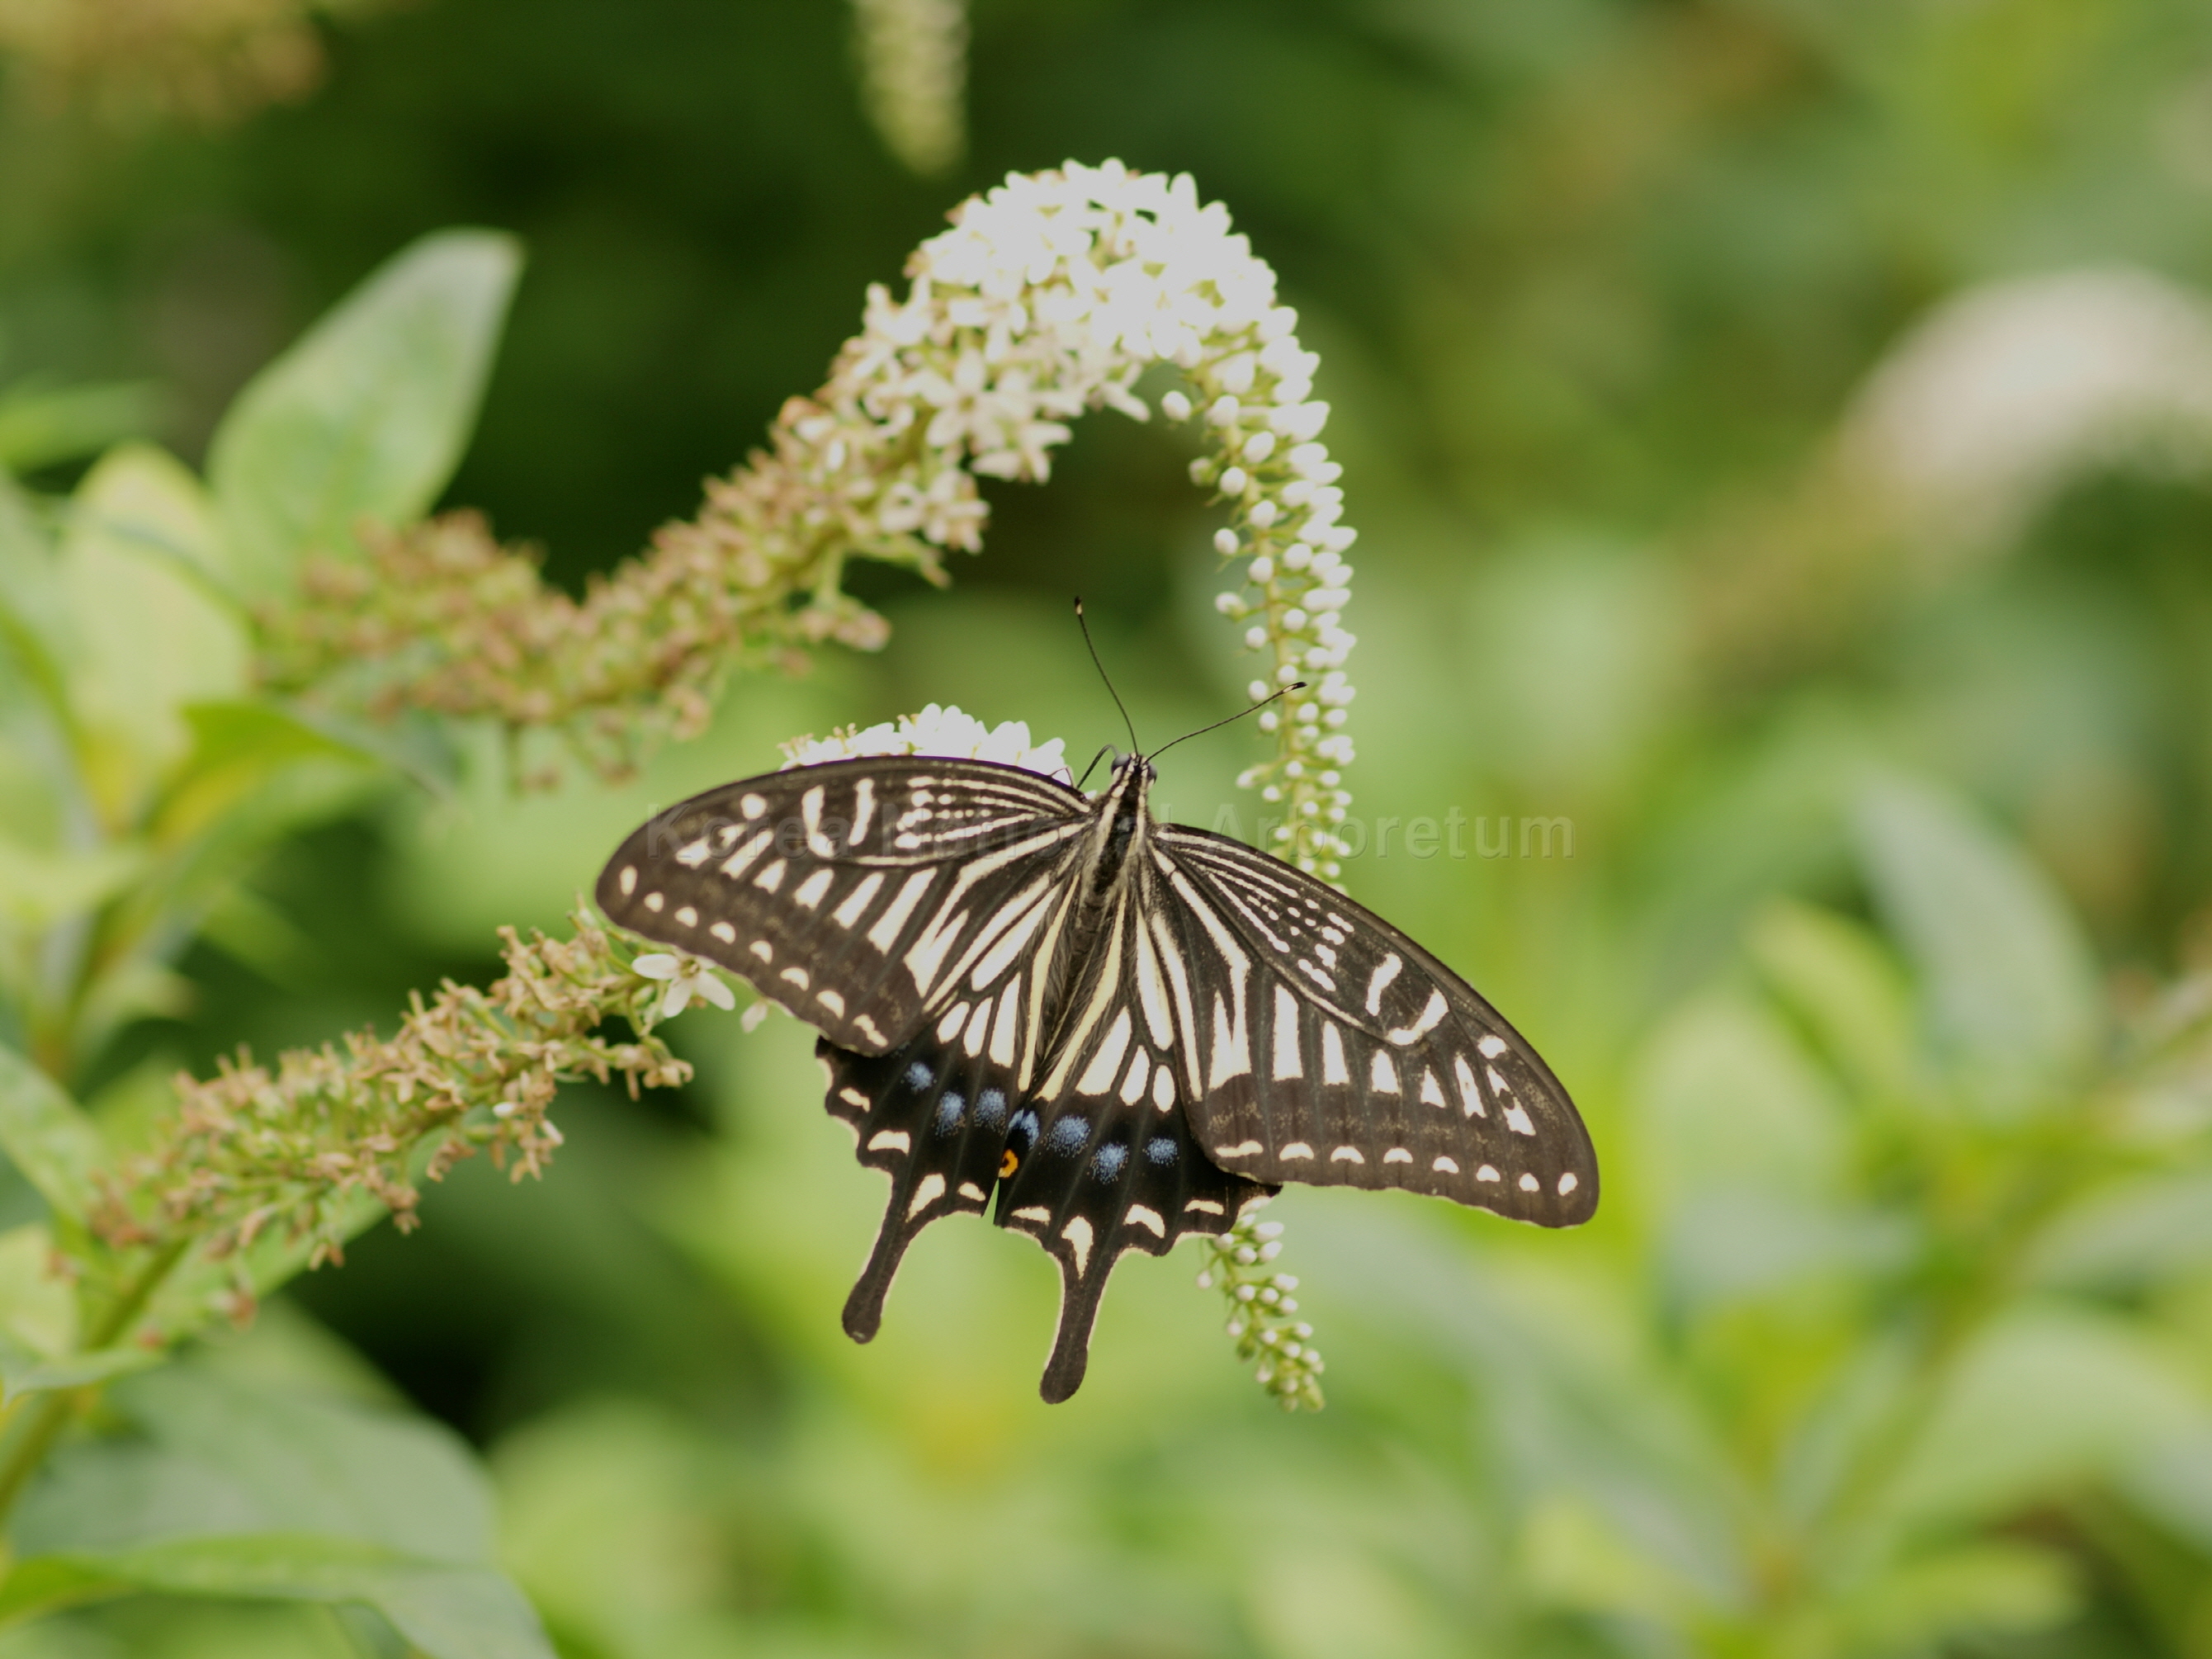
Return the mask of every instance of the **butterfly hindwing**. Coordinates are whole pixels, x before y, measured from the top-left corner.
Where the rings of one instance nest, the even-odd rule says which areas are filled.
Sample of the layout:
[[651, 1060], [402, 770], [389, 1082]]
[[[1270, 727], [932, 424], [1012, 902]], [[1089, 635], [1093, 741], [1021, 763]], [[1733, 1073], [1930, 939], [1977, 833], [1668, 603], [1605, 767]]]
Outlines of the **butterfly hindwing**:
[[870, 1256], [843, 1311], [844, 1328], [856, 1341], [868, 1341], [878, 1330], [886, 1294], [908, 1248], [924, 1226], [951, 1214], [983, 1212], [999, 1178], [1012, 1121], [1017, 1115], [1005, 1070], [927, 1030], [903, 1048], [882, 1056], [860, 1055], [819, 1038], [817, 1051], [828, 1073], [827, 1109], [854, 1130], [858, 1161], [890, 1175], [890, 1190], [885, 1214]]
[[1155, 847], [1158, 908], [1189, 958], [1208, 965], [1190, 977], [1210, 988], [1193, 1021], [1206, 1082], [1189, 1099], [1194, 1127], [1208, 1155], [1223, 1166], [1265, 1181], [1412, 1189], [1550, 1226], [1577, 1225], [1592, 1213], [1599, 1194], [1595, 1154], [1569, 1098], [1536, 1053], [1472, 988], [1399, 931], [1318, 881], [1239, 843], [1185, 826], [1162, 825]]
[[1062, 1278], [1061, 1314], [1042, 1389], [1048, 1401], [1068, 1398], [1084, 1376], [1090, 1334], [1112, 1265], [1131, 1249], [1161, 1255], [1183, 1236], [1224, 1231], [1244, 1206], [1276, 1191], [1218, 1168], [1193, 1139], [1176, 1081], [1173, 1029], [1156, 997], [1148, 1019], [1140, 954], [1133, 945], [1133, 906], [1121, 905], [1080, 977], [1053, 1033], [1049, 1062], [1030, 1091], [1019, 1085], [1022, 1042], [997, 1046], [1006, 1008], [1021, 1006], [1028, 975], [1018, 966], [998, 980], [956, 986], [963, 994], [904, 1047], [882, 1057], [855, 1054], [822, 1039], [817, 1049], [829, 1070], [828, 1109], [855, 1130], [859, 1161], [889, 1174], [891, 1191], [877, 1239], [844, 1313], [847, 1333], [865, 1342], [876, 1333], [886, 1293], [907, 1248], [923, 1227], [949, 1214], [981, 1212], [994, 1194], [997, 1224], [1032, 1236], [1059, 1263]]
[[1016, 769], [941, 759], [875, 757], [811, 767], [723, 786], [659, 814], [628, 839], [601, 874], [596, 897], [609, 919], [728, 968], [847, 1050], [880, 1054], [904, 1044], [921, 1025], [938, 993], [1024, 915], [1077, 854], [1089, 820], [1085, 798], [1064, 784]]
[[1159, 1256], [1188, 1235], [1223, 1233], [1243, 1209], [1279, 1190], [1219, 1168], [1198, 1146], [1184, 1109], [1176, 1026], [1140, 906], [1127, 896], [1110, 915], [1052, 1037], [1050, 1063], [1026, 1112], [1029, 1143], [1007, 1160], [994, 1218], [1000, 1225], [1027, 1232], [1055, 1258], [1063, 1279], [1058, 1331], [1042, 1388], [1048, 1402], [1072, 1395], [1085, 1373], [1089, 1339], [1107, 1280], [1118, 1258], [1133, 1249]]

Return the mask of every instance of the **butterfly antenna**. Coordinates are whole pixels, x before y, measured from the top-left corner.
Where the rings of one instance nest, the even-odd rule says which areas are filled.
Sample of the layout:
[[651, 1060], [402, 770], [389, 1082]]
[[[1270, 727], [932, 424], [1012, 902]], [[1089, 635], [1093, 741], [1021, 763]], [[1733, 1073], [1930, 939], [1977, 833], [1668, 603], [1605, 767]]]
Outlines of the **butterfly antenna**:
[[1304, 689], [1307, 682], [1298, 681], [1281, 688], [1269, 696], [1236, 713], [1176, 738], [1146, 758], [1148, 764], [1179, 744], [1206, 733], [1258, 712], [1292, 691]]
[[1079, 595], [1074, 600], [1075, 614], [1090, 653], [1103, 683], [1122, 718], [1131, 741], [1131, 753], [1138, 752], [1140, 748], [1130, 716], [1105, 670], [1088, 627], [1082, 601]]

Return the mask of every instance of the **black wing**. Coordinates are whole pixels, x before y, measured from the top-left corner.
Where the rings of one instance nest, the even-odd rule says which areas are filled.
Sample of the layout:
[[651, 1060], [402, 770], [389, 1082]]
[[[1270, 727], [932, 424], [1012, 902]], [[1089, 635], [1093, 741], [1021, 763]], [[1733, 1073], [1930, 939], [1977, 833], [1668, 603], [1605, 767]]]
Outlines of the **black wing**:
[[1129, 1249], [1162, 1255], [1184, 1235], [1224, 1231], [1243, 1208], [1277, 1190], [1218, 1168], [1197, 1146], [1182, 1104], [1182, 1065], [1163, 972], [1136, 903], [1121, 905], [1055, 1016], [1048, 1009], [1044, 1028], [1029, 1013], [1041, 983], [1050, 978], [1080, 890], [1067, 881], [1039, 901], [1040, 920], [1022, 927], [1036, 954], [1012, 960], [995, 979], [970, 973], [936, 1019], [896, 1052], [873, 1057], [848, 1052], [825, 1039], [817, 1047], [829, 1073], [828, 1109], [855, 1131], [859, 1161], [890, 1176], [890, 1200], [874, 1247], [844, 1310], [847, 1333], [862, 1342], [876, 1334], [885, 1296], [905, 1251], [923, 1226], [950, 1214], [983, 1212], [995, 1194], [997, 1224], [1030, 1234], [1060, 1265], [1063, 1296], [1057, 1332], [1040, 1391], [1049, 1402], [1070, 1397], [1084, 1377], [1091, 1332], [1112, 1265]]
[[1585, 1129], [1565, 1090], [1528, 1043], [1462, 978], [1392, 926], [1297, 869], [1229, 839], [1185, 826], [1162, 825], [1153, 848], [1158, 912], [1183, 958], [1194, 1002], [1185, 1018], [1191, 1123], [1209, 1158], [1257, 1180], [1411, 1189], [1552, 1227], [1579, 1224], [1594, 1212], [1599, 1193], [1597, 1164]]
[[908, 1043], [980, 962], [995, 976], [1026, 947], [1021, 926], [1079, 855], [1091, 804], [1072, 787], [1018, 768], [932, 757], [888, 757], [829, 763], [726, 784], [659, 814], [625, 841], [599, 877], [596, 899], [611, 921], [726, 967], [850, 1052], [879, 1055]]

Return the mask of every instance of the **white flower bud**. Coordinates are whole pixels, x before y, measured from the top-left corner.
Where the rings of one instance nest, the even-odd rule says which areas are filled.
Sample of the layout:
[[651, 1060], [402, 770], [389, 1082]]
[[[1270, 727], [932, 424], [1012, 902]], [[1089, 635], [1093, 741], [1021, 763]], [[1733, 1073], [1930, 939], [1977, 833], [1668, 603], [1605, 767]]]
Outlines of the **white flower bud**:
[[1306, 569], [1313, 559], [1312, 549], [1304, 542], [1295, 542], [1286, 550], [1283, 556], [1283, 562], [1285, 568], [1293, 570]]
[[1191, 461], [1188, 471], [1193, 483], [1202, 487], [1212, 483], [1215, 477], [1217, 463], [1209, 457], [1199, 457]]
[[1254, 505], [1249, 514], [1249, 522], [1256, 528], [1263, 531], [1272, 526], [1279, 518], [1279, 508], [1274, 501], [1264, 499]]
[[1170, 421], [1180, 422], [1188, 420], [1193, 412], [1192, 405], [1188, 397], [1181, 390], [1172, 390], [1163, 395], [1160, 401], [1162, 411]]
[[1280, 722], [1278, 712], [1271, 708], [1259, 714], [1255, 719], [1261, 732], [1273, 732], [1279, 729]]
[[1237, 594], [1224, 592], [1217, 595], [1215, 602], [1216, 610], [1224, 615], [1234, 617], [1243, 615], [1244, 609], [1244, 603]]
[[1282, 799], [1282, 792], [1278, 786], [1269, 785], [1262, 789], [1261, 797], [1263, 800], [1271, 804], [1279, 803]]
[[1346, 723], [1348, 717], [1345, 710], [1339, 708], [1331, 708], [1322, 718], [1325, 724], [1332, 728], [1340, 727]]
[[1243, 640], [1247, 648], [1255, 650], [1263, 647], [1267, 641], [1268, 635], [1265, 628], [1256, 624], [1246, 630]]
[[1237, 533], [1233, 529], [1224, 527], [1217, 532], [1213, 538], [1213, 544], [1217, 552], [1223, 556], [1234, 556], [1239, 550], [1240, 543]]
[[1245, 491], [1250, 480], [1243, 468], [1232, 465], [1224, 470], [1219, 476], [1218, 487], [1222, 494], [1231, 496], [1241, 496]]
[[1242, 457], [1247, 464], [1255, 465], [1264, 463], [1273, 453], [1276, 446], [1276, 438], [1272, 431], [1261, 430], [1253, 434], [1246, 440], [1242, 447]]
[[[1250, 701], [1255, 702], [1261, 701], [1269, 695], [1270, 688], [1264, 680], [1255, 679], [1249, 684], [1247, 688], [1248, 696]], [[1256, 628], [1251, 632], [1262, 632], [1262, 640], [1259, 642], [1264, 643], [1264, 633]]]
[[1303, 609], [1294, 606], [1285, 611], [1282, 619], [1283, 626], [1289, 630], [1294, 632], [1304, 629], [1308, 621], [1307, 614]]
[[1232, 426], [1237, 421], [1240, 412], [1240, 404], [1235, 396], [1224, 395], [1217, 399], [1207, 410], [1207, 418], [1210, 423], [1218, 427]]
[[1292, 684], [1300, 678], [1297, 669], [1293, 665], [1286, 664], [1277, 669], [1277, 678], [1279, 684], [1285, 686]]
[[[1249, 578], [1254, 583], [1263, 584], [1270, 580], [1274, 574], [1273, 561], [1267, 555], [1261, 555], [1251, 561], [1249, 568]], [[1255, 511], [1255, 523], [1257, 519]], [[1268, 504], [1262, 502], [1263, 507]]]

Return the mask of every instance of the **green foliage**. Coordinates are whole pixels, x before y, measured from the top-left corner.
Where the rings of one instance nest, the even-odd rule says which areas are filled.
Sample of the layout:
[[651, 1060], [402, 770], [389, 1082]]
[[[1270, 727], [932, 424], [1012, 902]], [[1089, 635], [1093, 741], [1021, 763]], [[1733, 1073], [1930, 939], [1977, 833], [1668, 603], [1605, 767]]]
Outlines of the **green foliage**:
[[550, 1653], [534, 1613], [495, 1568], [489, 1492], [472, 1458], [454, 1437], [420, 1422], [337, 1402], [266, 1393], [192, 1366], [178, 1366], [108, 1393], [122, 1434], [64, 1449], [14, 1525], [16, 1562], [0, 1595], [0, 1620], [129, 1592], [359, 1604], [373, 1608], [427, 1659], [543, 1659]]
[[357, 734], [256, 693], [243, 595], [280, 586], [301, 556], [343, 545], [357, 518], [415, 519], [442, 487], [466, 440], [518, 259], [503, 238], [453, 234], [403, 258], [250, 386], [219, 437], [215, 492], [164, 451], [137, 444], [110, 449], [51, 510], [9, 489], [0, 501], [8, 665], [5, 767], [14, 788], [0, 836], [0, 953], [13, 1047], [0, 1042], [0, 1146], [48, 1215], [0, 1239], [0, 1504], [29, 1494], [15, 1517], [13, 1565], [0, 1589], [0, 1621], [131, 1594], [301, 1601], [373, 1608], [411, 1650], [444, 1659], [548, 1654], [536, 1617], [494, 1565], [487, 1496], [464, 1449], [423, 1425], [240, 1391], [187, 1369], [106, 1390], [108, 1433], [52, 1447], [100, 1386], [161, 1364], [166, 1344], [237, 1311], [386, 1214], [392, 1182], [337, 1192], [307, 1236], [280, 1224], [287, 1193], [257, 1194], [265, 1211], [215, 1260], [197, 1235], [117, 1228], [113, 1170], [145, 1126], [118, 1122], [114, 1141], [64, 1087], [98, 1066], [118, 1030], [187, 1005], [175, 961], [201, 932], [266, 967], [269, 927], [241, 884], [275, 845], [389, 788], [410, 771], [404, 736]]
[[391, 527], [414, 522], [433, 505], [454, 472], [472, 429], [521, 258], [514, 239], [487, 232], [448, 231], [426, 239], [395, 258], [243, 391], [215, 434], [209, 450], [209, 478], [224, 526], [230, 572], [240, 592], [255, 598], [285, 597], [297, 563], [304, 555], [350, 550], [362, 519]]
[[[1195, 1258], [1124, 1264], [1082, 1396], [1050, 1412], [1030, 1392], [1053, 1313], [1049, 1264], [979, 1225], [933, 1230], [864, 1350], [835, 1321], [881, 1200], [823, 1116], [806, 1031], [691, 1013], [668, 1029], [700, 1076], [675, 1110], [564, 1093], [556, 1177], [520, 1189], [464, 1165], [402, 1243], [362, 1200], [341, 1273], [277, 1240], [252, 1277], [279, 1294], [243, 1339], [222, 1330], [230, 1263], [62, 1277], [96, 1170], [154, 1144], [161, 1070], [393, 1019], [409, 987], [488, 976], [496, 925], [556, 927], [606, 848], [656, 805], [775, 761], [777, 739], [945, 701], [1089, 748], [1120, 734], [1064, 616], [1079, 590], [1148, 743], [1220, 714], [1250, 676], [1209, 606], [1214, 562], [1172, 437], [1086, 422], [1048, 490], [998, 497], [990, 552], [947, 594], [864, 587], [894, 629], [883, 656], [735, 686], [708, 730], [621, 784], [515, 793], [540, 751], [424, 720], [388, 725], [256, 690], [241, 647], [301, 558], [353, 559], [364, 519], [406, 535], [448, 483], [575, 584], [731, 465], [949, 203], [891, 174], [860, 120], [836, 8], [658, 3], [619, 41], [592, 7], [437, 0], [334, 36], [330, 95], [224, 137], [80, 151], [33, 123], [0, 127], [0, 295], [40, 374], [0, 403], [0, 455], [49, 493], [0, 479], [0, 1465], [52, 1401], [67, 1425], [15, 1510], [1, 1659], [557, 1650], [569, 1659], [781, 1654], [1739, 1656], [2187, 1659], [2212, 1641], [2212, 1040], [2207, 1018], [2212, 515], [2186, 446], [2150, 453], [2097, 416], [2061, 465], [2033, 450], [2063, 380], [1926, 427], [1915, 459], [1981, 456], [2014, 487], [2002, 533], [1971, 534], [1844, 462], [1924, 316], [2016, 277], [2132, 265], [2187, 302], [2205, 289], [2206, 16], [2193, 5], [1444, 5], [975, 7], [975, 181], [1064, 154], [1192, 170], [1284, 275], [1359, 523], [1358, 805], [1371, 835], [1346, 884], [1467, 971], [1550, 1055], [1591, 1118], [1607, 1196], [1589, 1230], [1542, 1237], [1415, 1203], [1294, 1188], [1271, 1207], [1329, 1357], [1328, 1413], [1286, 1418], [1235, 1373]], [[140, 319], [186, 314], [198, 337], [273, 337], [432, 223], [520, 232], [533, 264], [497, 374], [486, 377], [517, 258], [496, 232], [418, 243], [278, 362], [173, 371], [215, 449], [205, 474], [143, 443], [62, 471], [125, 428], [121, 400], [37, 391], [172, 372]], [[1168, 756], [1161, 802], [1182, 821], [1259, 833], [1231, 779], [1260, 750], [1234, 729]], [[472, 1455], [283, 1346], [321, 1321], [478, 1439]], [[1409, 854], [1404, 821], [1457, 811], [1463, 854]], [[174, 1365], [113, 1326], [149, 1310], [159, 1332], [204, 1331]], [[1523, 855], [1521, 818], [1571, 817], [1573, 856]], [[224, 310], [198, 271], [278, 270]]]

